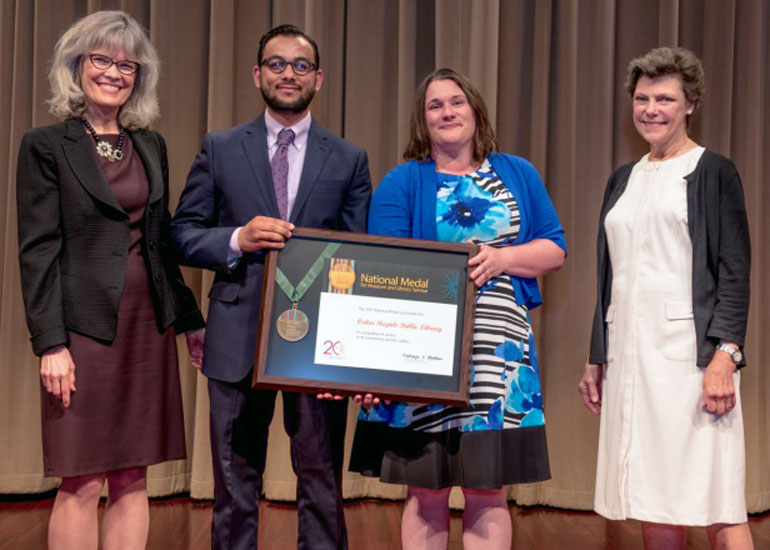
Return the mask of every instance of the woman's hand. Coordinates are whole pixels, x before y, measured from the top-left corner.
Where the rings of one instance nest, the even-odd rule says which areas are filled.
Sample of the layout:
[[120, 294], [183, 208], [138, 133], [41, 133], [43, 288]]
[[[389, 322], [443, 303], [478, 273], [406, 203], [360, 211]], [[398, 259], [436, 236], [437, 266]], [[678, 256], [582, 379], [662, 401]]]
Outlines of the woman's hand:
[[45, 351], [41, 358], [40, 369], [41, 381], [48, 392], [54, 394], [57, 398], [61, 399], [64, 407], [69, 407], [71, 400], [71, 393], [76, 391], [75, 382], [75, 366], [67, 346], [60, 345]]
[[359, 394], [355, 395], [353, 399], [357, 403], [361, 405], [366, 409], [373, 407], [371, 406], [377, 407], [383, 403], [387, 405], [390, 405], [390, 400], [384, 400], [370, 393], [363, 395], [363, 396]]
[[539, 277], [560, 268], [563, 264], [565, 259], [565, 252], [555, 243], [547, 239], [536, 239], [523, 244], [496, 247], [485, 245], [480, 246], [478, 254], [469, 260], [468, 264], [470, 268], [476, 267], [470, 274], [470, 278], [478, 288], [495, 277], [503, 273], [520, 277], [529, 278]]
[[602, 384], [603, 366], [589, 363], [585, 365], [584, 373], [578, 386], [579, 391], [582, 395], [585, 406], [592, 412], [598, 416], [601, 412]]
[[718, 351], [707, 367], [703, 379], [703, 390], [702, 407], [712, 414], [723, 415], [729, 412], [734, 408], [736, 403], [735, 390], [732, 376], [736, 368], [732, 360], [723, 352]]
[[194, 368], [200, 370], [202, 366], [204, 354], [205, 330], [206, 329], [202, 328], [185, 332], [186, 342], [191, 362]]
[[470, 268], [476, 267], [470, 274], [470, 278], [477, 287], [482, 287], [485, 283], [503, 273], [506, 265], [505, 249], [482, 245], [476, 255], [469, 260], [468, 264]]

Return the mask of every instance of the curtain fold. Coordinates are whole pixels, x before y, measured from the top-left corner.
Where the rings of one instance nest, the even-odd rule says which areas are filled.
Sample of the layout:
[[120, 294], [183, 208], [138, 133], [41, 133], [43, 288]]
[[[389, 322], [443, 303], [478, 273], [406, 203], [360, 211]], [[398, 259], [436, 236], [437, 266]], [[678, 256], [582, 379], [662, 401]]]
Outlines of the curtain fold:
[[[18, 273], [15, 192], [16, 153], [24, 130], [53, 122], [47, 112], [47, 67], [56, 39], [75, 19], [98, 9], [125, 9], [149, 29], [163, 62], [159, 90], [162, 117], [155, 126], [165, 137], [169, 150], [171, 202], [173, 210], [204, 134], [250, 120], [265, 108], [252, 76], [260, 36], [277, 23], [295, 23], [318, 41], [325, 81], [312, 106], [313, 116], [327, 127], [367, 150], [374, 184], [400, 160], [409, 135], [409, 119], [417, 85], [432, 69], [448, 65], [468, 75], [485, 97], [501, 150], [528, 158], [538, 168], [565, 227], [570, 254], [563, 269], [541, 280], [545, 304], [533, 314], [543, 384], [552, 479], [545, 483], [512, 487], [509, 494], [520, 503], [591, 509], [599, 420], [584, 409], [576, 388], [586, 357], [595, 292], [595, 233], [605, 182], [615, 166], [638, 159], [648, 150], [632, 125], [630, 100], [623, 87], [627, 62], [657, 45], [680, 45], [694, 50], [705, 63], [707, 90], [691, 129], [694, 140], [733, 159], [743, 179], [752, 240], [752, 297], [746, 353], [749, 365], [741, 374], [747, 453], [747, 504], [751, 513], [770, 509], [770, 431], [765, 420], [770, 414], [770, 374], [763, 360], [769, 353], [767, 337], [770, 294], [763, 282], [770, 274], [770, 224], [761, 210], [770, 197], [763, 184], [770, 171], [770, 118], [766, 104], [770, 57], [770, 4], [762, 0], [693, 1], [601, 0], [590, 2], [563, 0], [67, 0], [0, 0], [0, 186], [0, 210], [4, 215], [0, 267], [0, 493], [36, 493], [54, 488], [59, 480], [42, 477], [38, 362], [28, 342]], [[147, 485], [152, 496], [187, 491], [195, 498], [212, 498], [213, 490], [208, 434], [207, 379], [190, 366], [183, 337], [179, 337], [180, 369], [185, 411], [188, 459], [150, 467]], [[270, 435], [264, 489], [268, 499], [295, 500], [295, 487], [279, 399]], [[346, 497], [404, 498], [405, 489], [346, 472], [343, 485]], [[184, 275], [206, 312], [213, 273], [185, 268]], [[349, 455], [357, 409], [351, 403], [346, 446]], [[462, 507], [462, 494], [454, 491], [450, 503]]]

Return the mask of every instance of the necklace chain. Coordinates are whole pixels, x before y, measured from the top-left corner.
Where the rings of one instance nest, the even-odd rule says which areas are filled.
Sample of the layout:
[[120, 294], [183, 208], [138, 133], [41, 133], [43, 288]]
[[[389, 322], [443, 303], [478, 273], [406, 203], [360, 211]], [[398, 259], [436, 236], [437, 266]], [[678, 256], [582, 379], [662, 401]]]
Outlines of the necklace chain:
[[123, 159], [122, 147], [125, 139], [125, 132], [123, 127], [119, 126], [119, 134], [117, 146], [113, 149], [109, 143], [99, 138], [94, 128], [84, 117], [80, 119], [89, 133], [92, 135], [96, 142], [96, 151], [98, 155], [106, 159], [110, 162], [115, 162]]

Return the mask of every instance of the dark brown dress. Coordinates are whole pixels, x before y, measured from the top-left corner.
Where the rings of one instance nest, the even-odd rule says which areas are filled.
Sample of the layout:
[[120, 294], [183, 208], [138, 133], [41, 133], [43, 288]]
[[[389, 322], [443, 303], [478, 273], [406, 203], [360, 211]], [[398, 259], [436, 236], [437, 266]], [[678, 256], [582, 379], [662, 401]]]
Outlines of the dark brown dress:
[[[64, 408], [60, 400], [42, 388], [43, 451], [45, 476], [73, 477], [153, 464], [186, 457], [182, 407], [175, 334], [173, 327], [159, 334], [150, 291], [147, 268], [141, 251], [143, 238], [141, 225], [149, 195], [149, 186], [144, 166], [139, 155], [135, 153], [130, 139], [127, 135], [123, 146], [124, 160], [112, 163], [98, 156], [103, 173], [117, 201], [129, 216], [131, 230], [124, 285], [118, 312], [117, 334], [113, 342], [108, 344], [70, 331], [69, 349], [75, 365], [76, 388], [69, 408]], [[115, 148], [119, 136], [101, 136]]]

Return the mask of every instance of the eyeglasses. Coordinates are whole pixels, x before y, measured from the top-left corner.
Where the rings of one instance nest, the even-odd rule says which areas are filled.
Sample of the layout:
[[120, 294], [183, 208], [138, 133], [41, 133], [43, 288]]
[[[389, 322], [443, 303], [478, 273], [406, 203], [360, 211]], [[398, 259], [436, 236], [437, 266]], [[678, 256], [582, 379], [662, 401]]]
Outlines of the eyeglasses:
[[304, 58], [297, 58], [292, 61], [289, 61], [279, 56], [274, 56], [262, 61], [259, 65], [266, 65], [273, 73], [278, 74], [283, 73], [288, 65], [291, 65], [295, 74], [299, 76], [303, 76], [316, 68], [316, 65]]
[[136, 62], [128, 60], [115, 60], [105, 55], [99, 54], [90, 54], [89, 59], [94, 67], [100, 70], [108, 70], [111, 66], [115, 65], [120, 73], [127, 75], [134, 75], [139, 69], [140, 65]]

